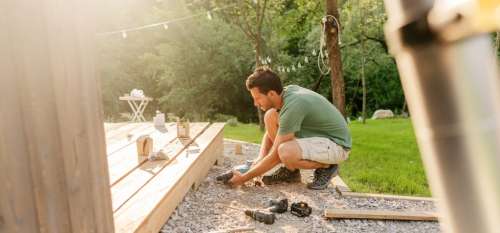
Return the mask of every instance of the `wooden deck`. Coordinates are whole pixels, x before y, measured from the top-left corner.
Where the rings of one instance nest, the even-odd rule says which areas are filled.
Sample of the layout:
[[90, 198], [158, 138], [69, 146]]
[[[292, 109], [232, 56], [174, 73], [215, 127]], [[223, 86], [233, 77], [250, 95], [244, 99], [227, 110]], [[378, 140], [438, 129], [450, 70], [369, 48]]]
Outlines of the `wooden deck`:
[[[196, 188], [200, 182], [204, 179], [210, 168], [222, 155], [223, 145], [223, 136], [222, 132], [224, 124], [190, 123], [190, 139], [180, 139], [176, 137], [176, 123], [167, 123], [165, 128], [155, 128], [151, 122], [145, 123], [105, 123], [107, 154], [115, 229], [115, 232], [158, 232], [190, 188]], [[148, 134], [153, 138], [154, 148], [162, 148], [170, 158], [169, 160], [150, 161], [143, 157], [137, 156], [136, 140], [139, 136]]]

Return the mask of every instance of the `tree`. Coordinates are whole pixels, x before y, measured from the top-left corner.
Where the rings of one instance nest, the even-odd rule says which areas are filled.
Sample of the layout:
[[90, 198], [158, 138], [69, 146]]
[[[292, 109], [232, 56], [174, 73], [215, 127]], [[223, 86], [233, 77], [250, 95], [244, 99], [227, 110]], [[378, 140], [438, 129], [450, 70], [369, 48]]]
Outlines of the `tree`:
[[[228, 0], [201, 0], [201, 1], [192, 1], [193, 6], [203, 6], [206, 10], [219, 9], [225, 9], [216, 12], [217, 15], [221, 16], [224, 21], [238, 27], [246, 36], [248, 41], [253, 45], [255, 53], [255, 67], [258, 67], [262, 65], [262, 60], [264, 56], [263, 48], [265, 41], [263, 37], [263, 27], [266, 15], [270, 11], [279, 9], [281, 6], [281, 0], [242, 0], [238, 1]], [[264, 128], [263, 113], [257, 106], [257, 111], [259, 119], [259, 124], [262, 131]]]
[[[364, 125], [366, 122], [366, 90], [365, 69], [366, 58], [365, 49], [365, 18], [361, 17], [361, 25], [360, 23], [361, 31], [361, 59], [362, 57], [361, 64], [361, 69], [362, 89], [363, 96], [362, 99], [362, 121]], [[360, 16], [364, 15], [364, 8], [363, 3], [361, 0], [359, 1], [360, 7], [359, 5]]]
[[332, 100], [341, 113], [345, 116], [345, 87], [344, 80], [342, 72], [342, 63], [340, 51], [339, 40], [339, 32], [341, 27], [340, 22], [338, 8], [336, 0], [326, 0], [326, 15], [327, 15], [325, 24], [326, 42], [331, 73], [332, 96]]

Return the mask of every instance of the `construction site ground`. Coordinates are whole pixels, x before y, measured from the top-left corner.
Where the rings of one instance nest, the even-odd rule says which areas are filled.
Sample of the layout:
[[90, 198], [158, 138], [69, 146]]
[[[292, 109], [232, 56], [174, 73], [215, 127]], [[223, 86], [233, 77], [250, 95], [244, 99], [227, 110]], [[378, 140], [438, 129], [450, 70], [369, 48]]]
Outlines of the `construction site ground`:
[[[319, 191], [306, 189], [306, 183], [312, 180], [312, 171], [302, 170], [302, 183], [286, 184], [281, 184], [259, 187], [250, 183], [239, 188], [232, 188], [214, 181], [216, 176], [249, 159], [254, 159], [259, 150], [259, 145], [248, 143], [242, 144], [242, 154], [235, 154], [235, 148], [236, 142], [224, 140], [224, 162], [211, 168], [207, 177], [197, 190], [191, 190], [184, 199], [161, 230], [161, 232], [230, 232], [235, 229], [242, 228], [256, 228], [252, 232], [354, 232], [414, 232], [419, 233], [440, 232], [439, 222], [415, 221], [359, 220], [330, 220], [323, 217], [324, 210], [330, 208], [369, 210], [420, 211], [435, 211], [435, 204], [431, 201], [388, 200], [383, 199], [343, 197], [338, 194], [332, 184], [328, 189]], [[266, 208], [270, 199], [288, 198], [289, 203], [302, 201], [307, 203], [314, 209], [309, 217], [301, 218], [293, 215], [288, 211], [283, 214], [277, 214], [276, 222], [271, 225], [260, 223], [246, 216], [240, 211], [225, 207], [230, 206], [246, 209], [253, 209]]]

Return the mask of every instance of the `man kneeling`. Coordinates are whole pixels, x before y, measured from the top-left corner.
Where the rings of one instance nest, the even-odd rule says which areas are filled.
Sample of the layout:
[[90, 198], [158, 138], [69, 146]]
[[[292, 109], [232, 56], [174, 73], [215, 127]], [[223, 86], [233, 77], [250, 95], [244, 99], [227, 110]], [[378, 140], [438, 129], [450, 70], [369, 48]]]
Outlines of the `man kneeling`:
[[332, 178], [338, 174], [338, 164], [347, 159], [351, 148], [351, 137], [345, 120], [340, 112], [324, 97], [308, 89], [295, 85], [291, 85], [283, 88], [280, 78], [274, 72], [267, 68], [257, 68], [254, 73], [247, 78], [246, 85], [254, 101], [254, 105], [266, 112], [264, 118], [266, 130], [262, 140], [261, 150], [251, 169], [247, 173], [241, 174], [235, 171], [230, 183], [236, 187], [255, 177], [260, 176], [280, 163], [285, 165], [271, 175], [263, 177], [263, 183], [270, 184], [281, 182], [301, 182], [300, 169], [315, 169], [313, 182], [306, 186], [311, 189], [326, 189]]

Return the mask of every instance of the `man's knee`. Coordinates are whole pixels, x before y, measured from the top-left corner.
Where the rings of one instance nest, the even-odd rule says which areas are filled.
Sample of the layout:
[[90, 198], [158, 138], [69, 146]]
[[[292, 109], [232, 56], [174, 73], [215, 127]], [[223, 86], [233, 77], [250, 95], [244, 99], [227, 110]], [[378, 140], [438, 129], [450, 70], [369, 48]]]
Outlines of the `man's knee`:
[[297, 162], [300, 158], [299, 151], [298, 152], [297, 147], [294, 143], [295, 142], [288, 141], [290, 142], [285, 142], [279, 145], [278, 150], [278, 154], [280, 159], [282, 163], [284, 163], [287, 168], [293, 168], [293, 163]]

